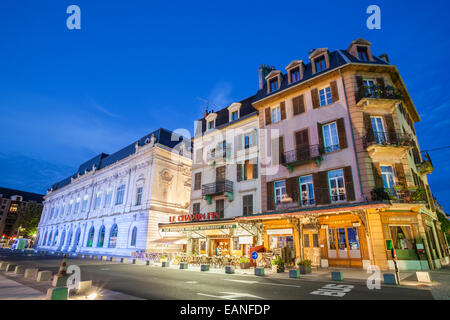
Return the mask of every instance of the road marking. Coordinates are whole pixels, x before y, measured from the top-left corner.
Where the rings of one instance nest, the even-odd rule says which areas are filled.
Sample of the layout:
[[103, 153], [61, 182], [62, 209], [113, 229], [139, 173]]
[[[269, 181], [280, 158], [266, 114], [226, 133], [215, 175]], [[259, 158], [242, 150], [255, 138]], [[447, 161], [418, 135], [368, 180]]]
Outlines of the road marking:
[[226, 295], [224, 295], [220, 296], [207, 294], [199, 293], [197, 293], [198, 295], [216, 298], [218, 299], [233, 300], [239, 300], [243, 298], [247, 298], [258, 299], [264, 300], [264, 298], [250, 294], [246, 293], [242, 293], [224, 292], [219, 292]]
[[111, 269], [107, 268], [102, 268], [99, 270], [103, 271], [107, 271]]
[[222, 280], [237, 282], [249, 284], [257, 284], [268, 285], [281, 286], [292, 287], [296, 287], [298, 288], [302, 286], [286, 284], [270, 283], [255, 281], [244, 280], [228, 279], [224, 279]]
[[309, 294], [328, 296], [337, 297], [342, 297], [344, 296], [351, 291], [354, 287], [355, 286], [349, 285], [348, 285], [327, 284], [320, 289], [314, 291]]
[[197, 281], [186, 281], [187, 284], [196, 284], [199, 282]]

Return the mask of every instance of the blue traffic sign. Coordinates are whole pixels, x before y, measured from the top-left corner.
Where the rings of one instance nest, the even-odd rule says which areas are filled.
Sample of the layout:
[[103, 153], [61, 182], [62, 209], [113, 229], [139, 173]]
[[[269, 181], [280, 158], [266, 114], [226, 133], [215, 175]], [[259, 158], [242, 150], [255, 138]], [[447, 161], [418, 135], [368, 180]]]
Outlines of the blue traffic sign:
[[252, 251], [251, 257], [252, 259], [257, 260], [258, 256], [258, 254], [255, 250], [253, 253]]

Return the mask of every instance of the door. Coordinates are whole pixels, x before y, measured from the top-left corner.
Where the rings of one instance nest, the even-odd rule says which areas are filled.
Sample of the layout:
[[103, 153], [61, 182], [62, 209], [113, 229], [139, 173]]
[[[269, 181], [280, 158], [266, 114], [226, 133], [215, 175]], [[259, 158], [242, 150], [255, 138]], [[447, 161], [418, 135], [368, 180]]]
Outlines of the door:
[[216, 167], [216, 192], [219, 193], [223, 193], [225, 190], [225, 178], [226, 174], [225, 167], [226, 166]]
[[358, 232], [358, 228], [354, 227], [340, 227], [338, 228], [328, 228], [328, 235], [327, 239], [328, 253], [329, 262], [330, 266], [336, 265], [339, 266], [361, 266], [361, 253], [360, 242]]
[[296, 153], [296, 160], [304, 160], [309, 158], [310, 156], [309, 143], [309, 138], [308, 129], [304, 129], [295, 133]]
[[320, 252], [319, 239], [319, 235], [318, 231], [314, 230], [304, 230], [303, 235], [303, 243], [304, 259], [306, 259], [311, 260], [312, 264], [312, 266], [320, 266]]
[[375, 140], [378, 144], [385, 144], [387, 141], [386, 132], [383, 121], [382, 117], [376, 116], [378, 117], [371, 117], [371, 121]]

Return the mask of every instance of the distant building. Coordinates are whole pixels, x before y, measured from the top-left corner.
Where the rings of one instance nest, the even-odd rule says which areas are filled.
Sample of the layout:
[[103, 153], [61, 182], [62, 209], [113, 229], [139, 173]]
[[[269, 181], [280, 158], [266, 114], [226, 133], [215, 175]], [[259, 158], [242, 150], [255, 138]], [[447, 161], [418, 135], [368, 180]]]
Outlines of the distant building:
[[169, 215], [180, 215], [189, 213], [191, 169], [190, 141], [165, 129], [158, 129], [116, 152], [110, 155], [102, 153], [82, 164], [75, 174], [53, 185], [45, 197], [44, 209], [38, 229], [37, 249], [43, 250], [90, 253], [110, 255], [130, 255], [134, 252], [142, 250], [155, 251], [162, 245], [157, 241], [162, 237], [158, 231], [158, 223], [169, 222]]
[[42, 209], [42, 204], [44, 199], [44, 195], [0, 187], [0, 234], [8, 237], [16, 235], [18, 231], [13, 227], [16, 221], [18, 216], [19, 209], [25, 206], [32, 204], [40, 206]]

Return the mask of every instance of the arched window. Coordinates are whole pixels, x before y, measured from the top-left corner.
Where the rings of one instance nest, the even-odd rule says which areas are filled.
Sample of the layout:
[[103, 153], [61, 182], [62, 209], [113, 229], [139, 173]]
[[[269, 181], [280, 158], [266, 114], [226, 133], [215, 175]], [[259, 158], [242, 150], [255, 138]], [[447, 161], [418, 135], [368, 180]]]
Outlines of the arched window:
[[136, 246], [137, 232], [137, 227], [135, 227], [137, 226], [133, 227], [131, 235], [131, 239], [130, 246]]
[[102, 226], [99, 232], [99, 236], [98, 240], [97, 247], [103, 247], [104, 243], [105, 233], [105, 226]]
[[65, 238], [66, 231], [64, 230], [61, 236], [60, 245], [60, 247], [63, 246]]
[[111, 229], [109, 241], [109, 243], [108, 247], [111, 248], [116, 248], [117, 238], [118, 233], [118, 229], [117, 224], [114, 224]]
[[91, 247], [93, 246], [93, 242], [95, 231], [95, 230], [94, 226], [92, 226], [89, 231], [87, 242], [87, 247]]
[[54, 245], [58, 244], [57, 243], [58, 230], [57, 229], [54, 237], [53, 244]]
[[43, 241], [41, 244], [41, 245], [45, 246], [46, 244], [48, 233], [48, 231], [46, 231]]
[[52, 232], [51, 230], [50, 235], [47, 242], [47, 246], [51, 245], [52, 233]]
[[81, 230], [82, 229], [78, 228], [76, 234], [74, 244], [74, 246], [78, 246], [81, 234]]

